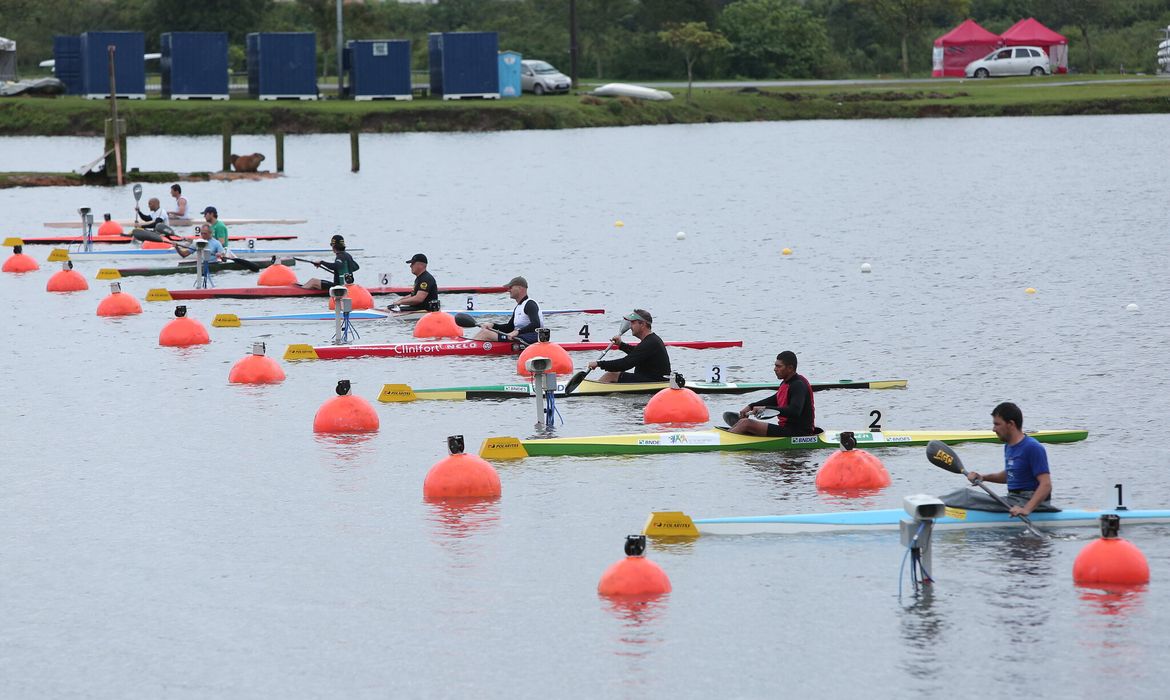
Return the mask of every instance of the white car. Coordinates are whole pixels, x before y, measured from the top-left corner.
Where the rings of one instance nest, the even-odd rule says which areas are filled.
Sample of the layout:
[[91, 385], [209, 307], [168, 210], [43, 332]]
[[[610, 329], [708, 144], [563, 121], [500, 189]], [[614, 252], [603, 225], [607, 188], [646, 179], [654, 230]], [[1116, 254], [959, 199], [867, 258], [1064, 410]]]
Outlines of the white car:
[[965, 73], [967, 77], [982, 78], [997, 76], [1026, 75], [1041, 76], [1051, 73], [1049, 56], [1040, 48], [1029, 46], [1017, 46], [998, 49], [982, 59], [974, 61], [966, 66]]
[[521, 60], [521, 86], [523, 92], [531, 92], [538, 96], [549, 93], [569, 92], [571, 80], [547, 62], [539, 60]]

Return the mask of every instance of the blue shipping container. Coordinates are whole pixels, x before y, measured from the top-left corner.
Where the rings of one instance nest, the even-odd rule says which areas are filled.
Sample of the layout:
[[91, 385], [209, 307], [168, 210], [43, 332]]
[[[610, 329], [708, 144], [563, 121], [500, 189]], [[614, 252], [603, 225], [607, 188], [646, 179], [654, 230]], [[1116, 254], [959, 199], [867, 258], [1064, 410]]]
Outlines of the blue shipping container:
[[217, 99], [229, 99], [228, 38], [226, 32], [170, 32], [161, 34], [161, 71], [163, 96], [178, 99], [195, 97]]
[[80, 35], [82, 74], [82, 94], [90, 98], [98, 99], [109, 96], [109, 65], [108, 46], [115, 46], [115, 79], [117, 96], [145, 100], [145, 67], [144, 63], [145, 45], [143, 32], [87, 32]]
[[274, 99], [285, 97], [304, 99], [317, 99], [318, 94], [316, 78], [316, 43], [315, 32], [288, 32], [284, 33], [251, 33], [247, 35], [247, 53], [249, 94], [260, 99]]
[[511, 51], [501, 51], [498, 56], [499, 86], [499, 93], [502, 98], [511, 98], [520, 97], [522, 88], [521, 81], [521, 64], [522, 56], [519, 52]]
[[55, 35], [54, 40], [54, 76], [66, 85], [66, 94], [81, 94], [83, 90], [81, 62], [81, 40], [79, 35]]
[[355, 40], [347, 42], [345, 57], [349, 73], [349, 91], [356, 101], [380, 98], [412, 100], [411, 55], [411, 42], [407, 40]]
[[494, 32], [449, 32], [429, 34], [429, 46], [431, 92], [446, 99], [472, 96], [499, 98], [498, 35]]

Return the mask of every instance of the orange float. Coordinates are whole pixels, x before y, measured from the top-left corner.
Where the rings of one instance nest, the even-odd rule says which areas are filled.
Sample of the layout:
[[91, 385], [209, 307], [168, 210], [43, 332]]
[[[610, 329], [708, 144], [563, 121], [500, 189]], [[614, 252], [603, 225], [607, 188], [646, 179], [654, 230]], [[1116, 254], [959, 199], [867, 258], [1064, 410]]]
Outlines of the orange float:
[[111, 214], [104, 214], [104, 222], [99, 226], [97, 234], [100, 236], [120, 236], [125, 235], [124, 230], [120, 223], [111, 219]]
[[434, 465], [429, 471], [424, 479], [423, 490], [424, 500], [471, 499], [487, 499], [498, 498], [501, 494], [501, 484], [498, 473], [490, 464], [478, 456], [463, 453], [464, 443], [462, 435], [448, 437], [449, 456]]
[[451, 314], [441, 311], [433, 311], [425, 314], [418, 320], [413, 330], [413, 336], [417, 338], [456, 338], [462, 336], [462, 331]]
[[265, 355], [265, 344], [261, 342], [253, 343], [253, 351], [235, 364], [229, 372], [228, 383], [247, 384], [271, 384], [283, 382], [286, 377], [285, 373], [277, 361]]
[[1116, 585], [1129, 586], [1148, 584], [1150, 577], [1149, 566], [1145, 555], [1137, 546], [1118, 536], [1120, 519], [1116, 514], [1101, 515], [1102, 537], [1086, 545], [1076, 557], [1073, 567], [1073, 581], [1079, 585]]
[[672, 387], [661, 390], [654, 395], [644, 408], [644, 423], [702, 423], [709, 420], [709, 410], [702, 398], [692, 390], [683, 386], [676, 386], [672, 381]]
[[7, 258], [0, 269], [4, 272], [15, 273], [25, 273], [38, 270], [40, 265], [29, 255], [22, 253], [23, 245], [15, 245], [13, 248], [13, 254]]
[[282, 264], [277, 263], [270, 266], [262, 270], [259, 275], [257, 282], [257, 286], [283, 286], [294, 285], [298, 283], [297, 277], [294, 271], [290, 268]]
[[82, 275], [72, 268], [72, 263], [69, 261], [64, 261], [62, 269], [52, 275], [48, 281], [46, 287], [46, 291], [51, 292], [58, 292], [63, 293], [89, 290], [88, 283]]
[[176, 307], [175, 314], [176, 318], [171, 321], [161, 330], [159, 338], [159, 345], [167, 347], [186, 347], [194, 345], [207, 344], [211, 341], [207, 329], [198, 321], [186, 315], [187, 307], [182, 305]]
[[890, 475], [880, 460], [872, 454], [864, 450], [856, 450], [848, 439], [842, 439], [843, 449], [836, 452], [826, 459], [817, 473], [814, 483], [818, 489], [829, 490], [877, 489], [887, 487], [891, 482]]
[[97, 316], [113, 317], [140, 314], [142, 310], [141, 305], [134, 297], [121, 291], [120, 283], [114, 282], [111, 286], [111, 294], [101, 301], [97, 309]]
[[517, 372], [523, 377], [532, 377], [532, 372], [525, 367], [526, 362], [533, 357], [545, 357], [551, 360], [553, 372], [558, 375], [573, 374], [573, 362], [566, 351], [557, 343], [542, 341], [527, 346], [521, 353], [517, 361]]
[[598, 593], [603, 596], [624, 598], [631, 597], [651, 597], [669, 593], [672, 589], [668, 576], [658, 565], [642, 556], [646, 539], [644, 535], [632, 535], [627, 537], [625, 545], [626, 558], [610, 566], [603, 574], [598, 585]]
[[[372, 296], [368, 290], [360, 285], [354, 284], [347, 284], [346, 287], [348, 296], [352, 301], [352, 310], [365, 310], [373, 308], [374, 304]], [[329, 308], [332, 311], [335, 307], [335, 299], [330, 295]]]
[[349, 393], [351, 388], [350, 380], [339, 380], [336, 390], [338, 395], [320, 406], [314, 418], [313, 431], [320, 433], [355, 433], [374, 432], [379, 429], [380, 421], [373, 407], [365, 399]]

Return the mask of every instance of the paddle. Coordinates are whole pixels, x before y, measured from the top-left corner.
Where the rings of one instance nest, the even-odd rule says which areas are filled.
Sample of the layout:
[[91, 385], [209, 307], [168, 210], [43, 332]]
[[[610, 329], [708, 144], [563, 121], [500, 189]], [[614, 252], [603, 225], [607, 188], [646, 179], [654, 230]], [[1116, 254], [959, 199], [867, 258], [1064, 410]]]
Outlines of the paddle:
[[[135, 229], [133, 232], [133, 237], [139, 240], [157, 242], [165, 242], [192, 251], [196, 250], [193, 247], [184, 245], [178, 245], [177, 241], [182, 239], [170, 233], [170, 239], [164, 238], [164, 234], [143, 229]], [[261, 268], [253, 262], [237, 257], [225, 254], [225, 258], [252, 272], [259, 272]], [[170, 231], [168, 226], [166, 231]], [[162, 223], [157, 226], [163, 226]]]
[[[462, 328], [475, 328], [479, 326], [477, 322], [471, 315], [457, 311], [453, 316], [457, 325]], [[518, 344], [522, 347], [526, 347], [531, 344], [517, 337], [508, 339], [508, 342], [514, 342]]]
[[[740, 419], [739, 413], [734, 411], [727, 411], [723, 413], [723, 419], [728, 426], [734, 426]], [[763, 420], [774, 417], [779, 414], [779, 410], [768, 408], [760, 412], [756, 417]]]
[[[968, 473], [956, 452], [949, 445], [937, 440], [932, 440], [927, 446], [927, 458], [933, 464], [948, 471], [968, 477]], [[1012, 506], [989, 488], [981, 479], [978, 484], [990, 497], [1010, 512]], [[1029, 531], [1039, 537], [1047, 538], [1049, 535], [1038, 530], [1026, 515], [1012, 516], [1019, 517], [1026, 526]]]
[[[591, 367], [589, 370], [579, 371], [573, 375], [569, 381], [565, 386], [564, 393], [566, 396], [575, 391], [593, 369]], [[619, 328], [619, 338], [626, 332], [630, 330], [632, 324], [624, 318]], [[600, 362], [605, 356], [615, 345], [612, 339], [596, 362]]]

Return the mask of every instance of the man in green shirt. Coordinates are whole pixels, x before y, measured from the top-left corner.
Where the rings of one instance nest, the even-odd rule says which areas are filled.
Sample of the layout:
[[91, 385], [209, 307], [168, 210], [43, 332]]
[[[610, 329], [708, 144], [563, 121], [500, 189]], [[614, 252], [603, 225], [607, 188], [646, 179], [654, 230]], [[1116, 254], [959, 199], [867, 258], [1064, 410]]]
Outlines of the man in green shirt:
[[219, 221], [217, 209], [212, 206], [208, 206], [202, 212], [203, 216], [209, 227], [213, 237], [218, 240], [225, 249], [229, 248], [229, 237], [226, 225]]

